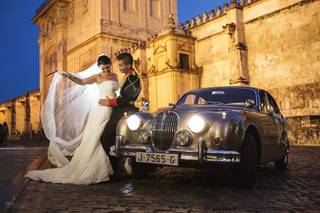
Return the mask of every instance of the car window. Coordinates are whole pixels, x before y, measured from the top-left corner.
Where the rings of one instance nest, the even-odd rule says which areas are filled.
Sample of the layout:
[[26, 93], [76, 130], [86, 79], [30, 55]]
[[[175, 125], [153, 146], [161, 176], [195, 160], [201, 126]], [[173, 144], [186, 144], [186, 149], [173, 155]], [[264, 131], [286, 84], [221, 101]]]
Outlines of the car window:
[[264, 91], [259, 91], [259, 97], [260, 101], [259, 110], [262, 112], [266, 112], [264, 113], [268, 112], [267, 105], [268, 107], [268, 103], [266, 95]]
[[202, 105], [207, 104], [206, 100], [201, 97], [199, 97], [198, 102], [199, 105]]
[[190, 94], [186, 96], [182, 104], [185, 105], [195, 104], [195, 102], [196, 96], [194, 94]]
[[271, 111], [272, 109], [275, 113], [279, 113], [280, 111], [276, 103], [276, 102], [272, 96], [268, 93], [267, 94], [268, 100], [271, 108], [272, 107]]
[[249, 89], [235, 88], [213, 88], [215, 89], [201, 90], [198, 93], [199, 99], [197, 103], [200, 104], [224, 104], [237, 105], [244, 106], [246, 102], [246, 101], [251, 100], [256, 104], [256, 96], [254, 91]]

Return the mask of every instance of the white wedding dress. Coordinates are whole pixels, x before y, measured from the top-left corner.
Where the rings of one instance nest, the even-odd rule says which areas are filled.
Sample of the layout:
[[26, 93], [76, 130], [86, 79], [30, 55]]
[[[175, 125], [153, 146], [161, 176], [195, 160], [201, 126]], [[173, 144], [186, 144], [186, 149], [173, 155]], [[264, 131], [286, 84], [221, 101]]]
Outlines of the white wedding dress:
[[[87, 185], [109, 180], [109, 176], [113, 174], [113, 170], [110, 162], [100, 142], [100, 138], [105, 127], [110, 117], [112, 108], [98, 105], [97, 100], [92, 106], [87, 119], [85, 127], [84, 127], [82, 139], [80, 145], [75, 150], [71, 161], [66, 163], [62, 164], [60, 168], [55, 168], [43, 170], [36, 170], [28, 172], [25, 176], [34, 180], [41, 180], [47, 182], [67, 184]], [[114, 81], [105, 81], [97, 85], [100, 98], [111, 97], [115, 97], [115, 92], [119, 87], [118, 82]], [[49, 160], [54, 163], [54, 156], [50, 156], [50, 149], [55, 148], [55, 142], [50, 142], [49, 151]], [[60, 165], [55, 163], [56, 165]]]

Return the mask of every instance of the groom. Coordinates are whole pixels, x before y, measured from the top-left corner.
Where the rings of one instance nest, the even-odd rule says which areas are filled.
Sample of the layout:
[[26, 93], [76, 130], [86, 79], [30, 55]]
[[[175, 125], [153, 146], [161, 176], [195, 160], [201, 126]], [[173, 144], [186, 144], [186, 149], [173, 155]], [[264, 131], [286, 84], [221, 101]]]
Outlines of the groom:
[[117, 56], [118, 65], [120, 72], [124, 73], [125, 75], [123, 79], [120, 83], [120, 96], [116, 98], [110, 99], [108, 98], [104, 99], [100, 99], [99, 104], [105, 106], [109, 106], [113, 108], [112, 113], [110, 118], [104, 130], [100, 140], [105, 151], [109, 156], [110, 151], [110, 147], [115, 144], [116, 134], [116, 130], [117, 124], [121, 118], [125, 113], [132, 112], [136, 112], [139, 110], [134, 105], [134, 104], [138, 97], [140, 93], [141, 89], [141, 83], [140, 79], [138, 75], [133, 68], [133, 57], [128, 53], [122, 53]]

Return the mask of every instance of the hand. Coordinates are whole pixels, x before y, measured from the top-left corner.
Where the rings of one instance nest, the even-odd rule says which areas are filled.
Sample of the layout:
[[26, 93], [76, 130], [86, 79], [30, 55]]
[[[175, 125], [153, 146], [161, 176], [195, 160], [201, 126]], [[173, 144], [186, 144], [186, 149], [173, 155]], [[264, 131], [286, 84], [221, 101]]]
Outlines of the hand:
[[60, 73], [63, 77], [68, 78], [70, 77], [70, 73], [66, 72], [60, 72]]
[[98, 105], [105, 106], [110, 106], [109, 99], [107, 96], [106, 99], [100, 99], [98, 103], [100, 104]]

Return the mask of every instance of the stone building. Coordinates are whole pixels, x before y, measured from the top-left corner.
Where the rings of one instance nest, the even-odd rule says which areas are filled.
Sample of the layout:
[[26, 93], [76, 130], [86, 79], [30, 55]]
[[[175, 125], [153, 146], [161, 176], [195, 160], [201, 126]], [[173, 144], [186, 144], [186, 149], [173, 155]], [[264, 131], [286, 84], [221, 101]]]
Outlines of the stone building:
[[33, 130], [36, 134], [40, 129], [40, 115], [39, 117], [40, 109], [40, 91], [38, 90], [27, 92], [27, 93], [21, 96], [15, 98], [7, 102], [0, 104], [0, 123], [6, 122], [8, 124], [9, 134], [12, 135], [28, 133]]
[[177, 5], [176, 0], [81, 0], [47, 0], [43, 4], [36, 12], [33, 22], [37, 24], [40, 28], [39, 42], [40, 52], [40, 90], [42, 93], [41, 99], [42, 103], [46, 95], [53, 73], [58, 70], [62, 70], [72, 72], [83, 70], [87, 68], [95, 62], [98, 55], [105, 53], [112, 56], [120, 49], [133, 47], [139, 39], [144, 40], [158, 32], [166, 26], [168, 14], [173, 14], [177, 19]]
[[291, 128], [290, 135], [291, 143], [319, 144], [320, 122], [320, 0], [233, 0], [206, 12], [178, 25], [174, 23], [177, 18], [177, 4], [175, 0], [95, 0], [91, 1], [79, 0], [70, 1], [64, 0], [52, 0], [46, 2], [38, 11], [33, 21], [40, 26], [39, 44], [40, 48], [40, 84], [41, 98], [43, 102], [52, 74], [57, 70], [75, 71], [84, 69], [93, 63], [100, 53], [105, 52], [112, 56], [117, 52], [129, 51], [134, 55], [136, 68], [143, 79], [143, 90], [140, 97], [150, 100], [150, 110], [155, 111], [160, 108], [167, 107], [168, 103], [174, 102], [185, 92], [193, 88], [227, 85], [249, 85], [267, 90], [275, 97], [283, 113], [288, 119]]
[[[148, 80], [145, 80], [147, 87], [144, 91], [144, 97], [149, 98], [151, 111], [164, 107], [170, 102], [175, 102], [184, 92], [194, 88], [227, 85], [247, 85], [264, 89], [270, 92], [276, 99], [283, 114], [287, 117], [290, 127], [290, 139], [292, 143], [315, 144], [320, 144], [320, 0], [277, 0], [243, 1], [231, 0], [230, 4], [225, 4], [202, 14], [176, 27], [171, 17], [167, 29], [149, 39], [146, 45], [145, 67], [142, 75]], [[141, 55], [141, 50], [136, 50]]]

